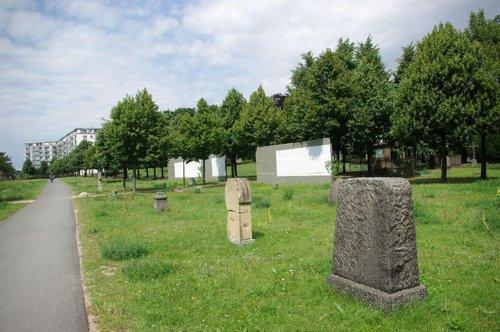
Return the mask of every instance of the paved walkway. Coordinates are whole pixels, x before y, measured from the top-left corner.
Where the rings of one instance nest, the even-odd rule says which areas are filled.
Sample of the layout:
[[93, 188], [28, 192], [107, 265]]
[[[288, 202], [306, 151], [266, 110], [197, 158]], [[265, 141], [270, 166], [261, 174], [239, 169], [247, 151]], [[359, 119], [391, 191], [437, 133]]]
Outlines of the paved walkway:
[[70, 190], [60, 181], [56, 179], [53, 183], [48, 183], [37, 200], [0, 223], [0, 331], [87, 331], [88, 329], [80, 278], [80, 273], [75, 234], [75, 222]]

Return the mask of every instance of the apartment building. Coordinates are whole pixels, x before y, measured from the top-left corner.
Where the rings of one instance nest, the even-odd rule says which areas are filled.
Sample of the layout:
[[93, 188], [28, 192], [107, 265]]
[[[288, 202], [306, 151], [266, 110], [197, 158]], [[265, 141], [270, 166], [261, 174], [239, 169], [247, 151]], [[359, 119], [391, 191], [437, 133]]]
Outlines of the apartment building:
[[50, 162], [55, 157], [61, 158], [67, 155], [79, 144], [84, 140], [94, 142], [96, 138], [96, 134], [99, 129], [95, 128], [76, 128], [57, 141], [53, 141], [29, 143], [25, 143], [24, 151], [25, 159], [29, 159], [36, 168], [40, 167], [42, 161]]

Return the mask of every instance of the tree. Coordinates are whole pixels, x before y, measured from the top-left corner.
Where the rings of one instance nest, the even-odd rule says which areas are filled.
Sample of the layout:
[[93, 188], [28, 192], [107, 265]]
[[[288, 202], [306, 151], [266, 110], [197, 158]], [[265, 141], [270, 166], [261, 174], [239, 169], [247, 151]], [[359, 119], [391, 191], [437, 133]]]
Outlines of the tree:
[[22, 171], [23, 174], [32, 176], [36, 174], [36, 170], [32, 163], [30, 159], [26, 159], [23, 164]]
[[281, 142], [280, 128], [282, 128], [283, 116], [282, 111], [274, 106], [273, 100], [267, 97], [261, 85], [257, 90], [253, 92], [244, 107], [240, 117], [236, 122], [234, 128], [235, 132], [236, 144], [241, 147], [240, 155], [254, 159], [256, 148], [260, 146], [264, 146], [272, 144], [277, 144]]
[[393, 76], [393, 80], [396, 85], [398, 85], [401, 81], [406, 71], [406, 70], [412, 61], [415, 54], [415, 46], [411, 43], [402, 48], [403, 53], [402, 55], [397, 61], [398, 66]]
[[220, 119], [217, 115], [218, 111], [217, 106], [213, 105], [209, 106], [205, 99], [201, 98], [198, 102], [195, 114], [185, 125], [187, 125], [187, 135], [184, 135], [186, 148], [186, 161], [197, 161], [201, 160], [202, 164], [202, 174], [203, 184], [206, 184], [205, 169], [205, 160], [209, 158], [210, 154], [220, 154], [223, 150], [223, 145], [224, 131], [220, 122]]
[[361, 148], [365, 146], [365, 150], [368, 160], [368, 175], [372, 176], [372, 168], [373, 148], [374, 144], [384, 139], [388, 133], [390, 127], [391, 101], [391, 94], [392, 88], [388, 73], [385, 70], [378, 47], [372, 43], [371, 37], [368, 37], [366, 41], [358, 45], [355, 56], [356, 63], [356, 67], [353, 72], [352, 77], [354, 84], [354, 89], [355, 99], [352, 111], [353, 115], [349, 121], [349, 125], [352, 130], [352, 135], [355, 145]]
[[329, 137], [338, 160], [342, 152], [345, 167], [345, 159], [347, 152], [348, 122], [351, 117], [354, 98], [354, 93], [352, 76], [355, 65], [354, 56], [354, 44], [347, 40], [340, 39], [335, 51], [328, 49], [323, 52], [315, 59], [310, 51], [302, 56], [304, 61], [293, 72], [291, 83], [288, 88], [289, 96], [285, 101], [285, 110], [287, 139], [295, 141], [300, 140]]
[[126, 190], [126, 179], [125, 175], [128, 168], [132, 167], [134, 180], [133, 189], [136, 190], [136, 181], [138, 169], [141, 160], [146, 156], [148, 145], [150, 135], [154, 132], [154, 127], [157, 122], [159, 115], [158, 107], [147, 90], [143, 89], [137, 93], [135, 97], [127, 96], [114, 107], [111, 112], [111, 118], [107, 129], [108, 143], [116, 157], [122, 166], [124, 175], [123, 180], [123, 186]]
[[44, 161], [41, 162], [40, 166], [37, 171], [39, 175], [39, 176], [44, 177], [48, 176], [49, 168], [48, 162], [44, 160]]
[[475, 103], [475, 110], [474, 115], [476, 131], [480, 138], [481, 174], [481, 179], [486, 179], [487, 145], [487, 136], [498, 132], [500, 125], [500, 109], [498, 106], [498, 93], [500, 90], [498, 78], [500, 74], [500, 16], [497, 15], [494, 19], [486, 19], [483, 9], [478, 12], [470, 14], [469, 21], [469, 25], [466, 31], [468, 36], [479, 50], [480, 54], [480, 69], [475, 73], [473, 78], [475, 85], [474, 97]]
[[237, 159], [239, 151], [243, 148], [237, 144], [235, 124], [240, 117], [242, 111], [246, 103], [246, 101], [242, 94], [236, 89], [232, 87], [228, 92], [219, 109], [220, 122], [224, 131], [223, 140], [223, 152], [231, 161], [231, 165], [232, 177], [237, 177]]
[[77, 173], [81, 171], [81, 170], [85, 170], [84, 174], [86, 177], [86, 164], [87, 150], [92, 148], [92, 143], [88, 141], [84, 140], [78, 144], [75, 148], [69, 155], [69, 169], [70, 173]]
[[6, 175], [7, 177], [14, 178], [16, 172], [12, 164], [10, 157], [4, 152], [0, 152], [0, 171]]
[[397, 88], [396, 100], [399, 105], [406, 104], [400, 115], [408, 119], [414, 119], [420, 133], [422, 141], [439, 150], [441, 161], [441, 181], [446, 183], [447, 175], [447, 164], [448, 146], [452, 140], [465, 135], [470, 131], [474, 109], [475, 84], [471, 80], [480, 68], [480, 62], [478, 50], [464, 33], [457, 30], [448, 22], [434, 27], [433, 31], [423, 38], [421, 42], [417, 44], [416, 51], [412, 61], [408, 66]]

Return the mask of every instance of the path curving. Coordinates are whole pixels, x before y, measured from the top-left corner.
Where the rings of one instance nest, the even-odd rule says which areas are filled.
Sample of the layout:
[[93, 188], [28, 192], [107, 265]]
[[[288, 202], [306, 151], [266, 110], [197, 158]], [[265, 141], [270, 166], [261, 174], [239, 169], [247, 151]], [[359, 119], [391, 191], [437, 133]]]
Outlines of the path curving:
[[57, 178], [53, 183], [47, 183], [37, 200], [0, 223], [0, 331], [88, 331], [88, 326], [80, 277], [80, 269], [76, 241], [74, 213], [71, 190]]

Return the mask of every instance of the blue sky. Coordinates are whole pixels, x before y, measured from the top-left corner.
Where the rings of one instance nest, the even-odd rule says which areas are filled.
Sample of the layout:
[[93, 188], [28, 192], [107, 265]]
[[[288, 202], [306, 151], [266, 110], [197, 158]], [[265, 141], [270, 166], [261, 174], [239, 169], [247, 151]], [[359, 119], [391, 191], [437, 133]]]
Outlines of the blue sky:
[[379, 47], [388, 70], [393, 67], [403, 45], [419, 40], [439, 22], [448, 21], [461, 28], [466, 26], [469, 12], [484, 8], [489, 17], [500, 13], [499, 1], [444, 0], [440, 1], [337, 1], [333, 0], [301, 1], [242, 0], [184, 1], [95, 1], [91, 0], [59, 1], [0, 0], [0, 150], [11, 156], [16, 167], [21, 167], [23, 160], [23, 142], [58, 139], [75, 127], [99, 126], [114, 104], [123, 97], [145, 87], [149, 89], [162, 110], [193, 106], [201, 96], [211, 103], [220, 103], [229, 88], [236, 87], [247, 96], [261, 83], [268, 94], [284, 92], [292, 70], [300, 59], [300, 54], [310, 50], [316, 54], [328, 47], [333, 48], [341, 36], [356, 42], [363, 41], [370, 33]]

